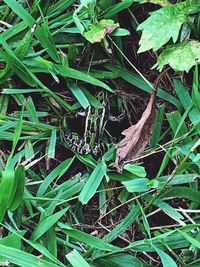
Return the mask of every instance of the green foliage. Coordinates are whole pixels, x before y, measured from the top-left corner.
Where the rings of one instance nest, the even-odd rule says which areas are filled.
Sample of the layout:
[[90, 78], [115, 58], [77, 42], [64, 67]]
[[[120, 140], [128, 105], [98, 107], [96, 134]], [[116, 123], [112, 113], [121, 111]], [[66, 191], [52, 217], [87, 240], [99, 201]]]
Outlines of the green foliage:
[[140, 47], [138, 51], [140, 53], [152, 49], [155, 51], [164, 46], [172, 39], [173, 43], [178, 43], [166, 47], [159, 57], [155, 66], [158, 66], [158, 70], [162, 70], [165, 65], [169, 64], [174, 70], [181, 71], [189, 71], [191, 67], [195, 65], [199, 58], [199, 41], [192, 41], [184, 42], [180, 38], [180, 33], [184, 35], [184, 28], [183, 26], [187, 24], [192, 27], [190, 22], [195, 15], [200, 12], [199, 0], [188, 0], [183, 2], [177, 3], [173, 5], [167, 5], [151, 13], [150, 17], [138, 26], [137, 30], [142, 30], [142, 35], [140, 41]]
[[160, 55], [155, 66], [153, 67], [157, 67], [161, 71], [166, 64], [170, 65], [173, 69], [177, 71], [181, 71], [185, 70], [187, 73], [194, 65], [195, 67], [196, 63], [200, 58], [200, 43], [196, 41], [186, 41], [188, 42], [184, 42], [168, 46], [165, 49]]
[[[172, 266], [198, 266], [200, 252], [199, 215], [200, 195], [199, 191], [200, 165], [199, 141], [200, 129], [200, 97], [198, 67], [195, 67], [192, 79], [187, 80], [188, 87], [183, 84], [184, 77], [174, 76], [172, 69], [159, 85], [157, 97], [158, 108], [150, 142], [144, 153], [138, 162], [125, 164], [123, 173], [118, 173], [115, 164], [116, 148], [112, 141], [120, 142], [121, 138], [120, 133], [129, 126], [128, 120], [138, 121], [145, 108], [147, 100], [146, 93], [151, 93], [153, 85], [151, 78], [157, 76], [156, 70], [140, 73], [133, 64], [140, 65], [140, 69], [148, 70], [149, 58], [154, 58], [154, 53], [144, 58], [142, 53], [136, 56], [134, 45], [140, 32], [135, 31], [138, 21], [145, 20], [144, 15], [152, 5], [156, 4], [148, 19], [138, 26], [138, 30], [142, 31], [139, 53], [151, 49], [160, 53], [155, 66], [161, 71], [167, 63], [176, 71], [188, 71], [198, 63], [200, 51], [199, 40], [199, 0], [188, 0], [172, 4], [167, 1], [138, 1], [90, 0], [75, 2], [71, 0], [43, 1], [3, 0], [0, 5], [0, 83], [2, 89], [0, 95], [0, 215], [1, 232], [0, 247], [0, 265], [26, 266], [125, 267], [151, 267], [155, 265]], [[71, 151], [64, 141], [62, 133], [75, 128], [80, 135], [84, 132], [87, 118], [87, 109], [105, 108], [105, 115], [112, 118], [105, 126], [102, 141], [106, 151], [102, 157], [93, 158], [92, 154], [82, 155]], [[106, 107], [96, 96], [100, 91], [105, 91], [109, 103]], [[151, 3], [141, 7], [141, 3]]]

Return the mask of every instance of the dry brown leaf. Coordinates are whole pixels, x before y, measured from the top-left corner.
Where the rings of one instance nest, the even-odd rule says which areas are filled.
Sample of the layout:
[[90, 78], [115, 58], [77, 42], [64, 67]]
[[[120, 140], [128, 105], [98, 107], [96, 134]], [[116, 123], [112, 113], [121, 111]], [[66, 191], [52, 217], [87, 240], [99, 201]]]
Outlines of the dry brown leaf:
[[167, 69], [161, 73], [158, 77], [155, 83], [155, 87], [153, 88], [149, 102], [145, 110], [142, 115], [141, 119], [136, 123], [138, 124], [133, 125], [122, 132], [123, 135], [125, 136], [118, 145], [116, 157], [116, 162], [117, 168], [119, 172], [122, 172], [124, 164], [127, 163], [134, 163], [141, 155], [144, 151], [145, 148], [149, 142], [150, 139], [153, 126], [155, 117], [155, 109], [156, 97], [157, 89], [159, 81], [164, 74], [169, 70]]
[[125, 137], [119, 144], [117, 150], [116, 162], [118, 170], [120, 173], [123, 169], [124, 164], [130, 162], [135, 162], [138, 157], [142, 154], [145, 148], [149, 141], [151, 134], [155, 116], [155, 91], [156, 90], [152, 91], [151, 97], [147, 106], [145, 110], [142, 115], [141, 119], [136, 123], [138, 124], [133, 125], [122, 132], [122, 134], [126, 136]]

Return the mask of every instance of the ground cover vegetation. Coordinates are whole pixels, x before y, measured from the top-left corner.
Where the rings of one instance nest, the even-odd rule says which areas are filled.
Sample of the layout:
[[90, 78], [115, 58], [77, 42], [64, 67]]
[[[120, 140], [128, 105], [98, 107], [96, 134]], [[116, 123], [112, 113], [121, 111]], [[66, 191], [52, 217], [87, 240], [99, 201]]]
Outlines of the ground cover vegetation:
[[71, 0], [46, 1], [38, 0], [5, 0], [0, 2], [0, 149], [0, 260], [1, 266], [48, 267], [60, 266], [89, 267], [101, 267], [200, 266], [199, 254], [200, 244], [199, 180], [200, 156], [199, 152], [200, 114], [200, 99], [198, 69], [198, 62], [200, 58], [200, 0], [173, 1], [163, 0], [120, 1], [114, 0], [81, 0], [80, 2]]

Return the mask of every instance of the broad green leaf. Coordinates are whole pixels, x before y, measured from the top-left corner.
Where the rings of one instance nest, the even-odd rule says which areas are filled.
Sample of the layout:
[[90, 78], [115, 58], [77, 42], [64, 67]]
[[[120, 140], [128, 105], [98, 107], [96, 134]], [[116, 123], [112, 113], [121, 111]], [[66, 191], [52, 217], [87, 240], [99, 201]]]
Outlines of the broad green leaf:
[[54, 16], [67, 9], [74, 1], [72, 0], [62, 0], [54, 2], [54, 4], [49, 7], [47, 13], [47, 15], [51, 15], [50, 16], [54, 15]]
[[67, 254], [66, 257], [68, 260], [72, 265], [72, 266], [77, 267], [90, 267], [90, 266], [82, 256], [82, 255], [78, 253], [78, 251], [74, 249], [74, 250]]
[[179, 98], [182, 105], [185, 110], [191, 105], [192, 101], [191, 96], [190, 98], [190, 94], [188, 90], [180, 80], [176, 79], [173, 80], [174, 86], [174, 88]]
[[180, 221], [184, 219], [184, 217], [175, 209], [167, 203], [166, 203], [162, 201], [159, 200], [155, 202], [155, 205], [165, 212], [165, 213], [176, 221], [180, 223]]
[[[200, 178], [198, 175], [194, 174], [184, 174], [180, 175], [175, 175], [171, 181], [170, 180], [169, 185], [174, 185], [190, 183], [195, 182], [197, 178]], [[160, 184], [164, 184], [166, 182], [169, 177], [170, 176], [163, 176], [156, 179], [157, 180], [158, 180]]]
[[[7, 229], [21, 241], [22, 240], [36, 250], [45, 257], [51, 261], [59, 266], [65, 267], [64, 264], [63, 264], [50, 253], [42, 244], [30, 241], [30, 239], [27, 239], [23, 236], [25, 231], [18, 232], [15, 230], [10, 226], [9, 227], [4, 225], [3, 226]], [[12, 242], [11, 244], [10, 244], [6, 242], [2, 242], [3, 245], [6, 245], [10, 247], [10, 246], [15, 247]], [[20, 245], [19, 250], [21, 247]], [[18, 248], [17, 246], [16, 248]]]
[[55, 227], [54, 226], [52, 227], [47, 231], [45, 235], [44, 234], [42, 240], [45, 244], [44, 245], [50, 253], [52, 255], [56, 258], [57, 258], [58, 254], [58, 242], [56, 234], [57, 234]]
[[42, 91], [42, 89], [23, 89], [11, 88], [13, 89], [8, 88], [4, 88], [2, 92], [2, 94], [24, 94], [37, 93], [41, 93]]
[[158, 68], [157, 69], [161, 71], [165, 65], [169, 64], [174, 70], [179, 71], [184, 71], [188, 72], [194, 65], [196, 65], [197, 61], [200, 60], [200, 42], [196, 41], [192, 40], [194, 41], [188, 41], [168, 46], [165, 49], [160, 55], [158, 58], [157, 63], [153, 66]]
[[90, 176], [82, 190], [79, 196], [79, 200], [84, 204], [88, 203], [88, 202], [96, 192], [96, 191], [100, 184], [105, 174], [106, 170], [106, 165], [103, 163], [99, 163], [93, 171]]
[[184, 2], [166, 6], [156, 11], [152, 12], [148, 19], [138, 26], [138, 30], [143, 30], [141, 38], [139, 44], [140, 44], [139, 53], [152, 49], [155, 51], [162, 47], [165, 44], [172, 38], [174, 43], [177, 41], [182, 24], [186, 22], [187, 18], [186, 14], [200, 11], [200, 7], [198, 1], [199, 0], [193, 0], [191, 1], [184, 1]]
[[5, 95], [1, 95], [0, 98], [0, 114], [4, 114], [4, 116], [7, 112], [9, 99], [9, 96]]
[[179, 137], [189, 132], [188, 131], [188, 130], [186, 125], [184, 121], [180, 124], [179, 131], [177, 131], [177, 127], [179, 124], [181, 120], [181, 114], [177, 111], [176, 111], [166, 114], [167, 118], [174, 135], [176, 136], [174, 137]]
[[[57, 199], [67, 199], [80, 192], [84, 185], [83, 181], [84, 177], [84, 176], [88, 174], [81, 176], [79, 172], [78, 174], [73, 177], [73, 178], [66, 181], [58, 185], [46, 194], [45, 193], [45, 197], [51, 198], [55, 199], [55, 195], [57, 195]], [[50, 204], [46, 212], [48, 213], [50, 211], [48, 210], [52, 208], [52, 205]], [[60, 194], [61, 191], [61, 196]], [[56, 201], [55, 202], [56, 204]]]
[[[142, 239], [138, 241], [136, 241], [130, 244], [126, 249], [132, 249], [132, 251], [138, 251], [155, 252], [155, 246], [158, 248], [163, 249], [163, 244], [164, 244], [172, 249], [184, 248], [190, 246], [190, 243], [179, 233], [177, 233], [177, 230], [170, 230], [172, 231], [168, 231], [163, 234], [158, 233], [157, 236], [150, 239]], [[188, 233], [191, 236], [195, 238], [196, 235], [191, 233], [191, 231], [198, 228], [198, 225], [191, 224], [183, 227], [181, 227], [181, 231]]]
[[130, 181], [121, 182], [123, 183], [126, 188], [128, 192], [145, 192], [149, 190], [150, 189], [150, 185], [149, 184], [150, 180], [146, 178], [138, 178], [134, 179]]
[[28, 24], [31, 28], [32, 26], [33, 25], [35, 21], [31, 15], [16, 1], [14, 0], [4, 0], [5, 3], [12, 8], [14, 12], [15, 12], [19, 15], [20, 13], [20, 17], [26, 22], [27, 26]]
[[122, 28], [118, 28], [112, 32], [111, 35], [112, 36], [125, 36], [130, 35], [130, 32], [126, 29]]
[[13, 154], [18, 142], [22, 131], [23, 121], [23, 109], [20, 113], [20, 115], [15, 129], [13, 139], [12, 147], [12, 151], [10, 155], [10, 159], [12, 157], [11, 155]]
[[124, 165], [124, 169], [128, 171], [134, 175], [138, 176], [139, 177], [144, 177], [146, 176], [146, 172], [144, 167], [136, 164], [134, 164], [128, 163]]
[[14, 233], [10, 233], [12, 234], [7, 235], [9, 236], [3, 237], [0, 239], [0, 244], [2, 245], [9, 246], [7, 247], [12, 246], [14, 248], [20, 249], [21, 247], [21, 237], [18, 236]]
[[[21, 242], [21, 237], [18, 236], [13, 233], [9, 234], [9, 235], [5, 237], [2, 237], [0, 240], [0, 244], [6, 246], [11, 247], [17, 249], [21, 249], [22, 241]], [[3, 263], [4, 263], [8, 260], [4, 257], [0, 256], [0, 265], [5, 266]]]
[[172, 258], [166, 253], [160, 249], [156, 247], [155, 248], [155, 249], [161, 259], [163, 266], [164, 267], [170, 267], [168, 266], [173, 267], [178, 267], [178, 266]]

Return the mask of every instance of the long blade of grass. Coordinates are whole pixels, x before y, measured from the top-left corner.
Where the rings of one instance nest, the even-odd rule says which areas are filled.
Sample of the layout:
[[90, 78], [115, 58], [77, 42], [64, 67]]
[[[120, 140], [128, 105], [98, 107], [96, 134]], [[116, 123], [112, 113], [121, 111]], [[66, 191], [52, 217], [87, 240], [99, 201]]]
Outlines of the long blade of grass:
[[7, 168], [6, 170], [2, 172], [2, 174], [0, 186], [0, 208], [1, 206], [0, 213], [0, 222], [3, 220], [5, 213], [8, 207], [11, 200], [14, 183], [14, 181], [15, 173], [13, 169]]
[[58, 222], [60, 218], [64, 215], [69, 208], [69, 207], [66, 208], [50, 216], [38, 223], [38, 224], [33, 233], [31, 237], [31, 240], [36, 241], [38, 239], [51, 228], [54, 224]]
[[34, 267], [43, 265], [41, 266], [45, 267], [58, 267], [58, 265], [57, 264], [53, 264], [37, 257], [30, 254], [21, 250], [6, 246], [2, 245], [0, 245], [0, 255], [7, 259], [10, 262], [19, 266], [24, 267]]
[[100, 184], [105, 174], [106, 170], [106, 165], [103, 163], [99, 163], [101, 164], [98, 164], [91, 174], [85, 185], [82, 190], [79, 196], [79, 201], [80, 201], [84, 204], [88, 203], [88, 202], [96, 192], [96, 191]]
[[69, 168], [74, 160], [74, 158], [70, 158], [64, 161], [59, 165], [48, 175], [40, 186], [37, 192], [37, 196], [41, 196], [44, 195], [44, 194], [49, 186], [50, 186], [51, 182], [57, 177], [59, 177], [65, 173]]
[[58, 225], [60, 228], [62, 232], [76, 240], [77, 240], [80, 242], [82, 242], [90, 246], [98, 249], [104, 251], [120, 251], [121, 249], [113, 245], [109, 244], [102, 240], [98, 238], [80, 231], [67, 226], [62, 223], [58, 223]]
[[72, 266], [77, 267], [90, 267], [90, 266], [82, 256], [82, 255], [78, 253], [78, 251], [74, 249], [74, 250], [67, 254], [66, 257], [68, 260], [72, 265]]
[[19, 165], [15, 171], [15, 184], [16, 190], [13, 190], [12, 195], [13, 193], [13, 197], [11, 202], [9, 206], [9, 210], [13, 211], [17, 209], [19, 206], [22, 200], [25, 187], [25, 170], [23, 166], [21, 165]]

